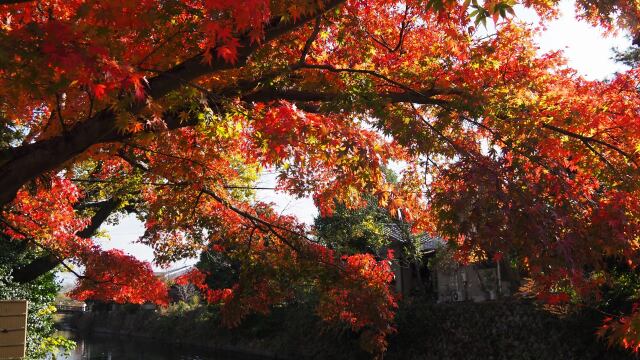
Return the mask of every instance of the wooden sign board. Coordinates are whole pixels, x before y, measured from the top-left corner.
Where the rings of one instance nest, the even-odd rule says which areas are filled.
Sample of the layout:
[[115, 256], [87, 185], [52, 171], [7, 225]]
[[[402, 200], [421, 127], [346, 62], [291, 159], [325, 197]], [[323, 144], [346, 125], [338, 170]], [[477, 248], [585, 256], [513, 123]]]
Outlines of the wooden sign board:
[[17, 300], [15, 301], [0, 301], [0, 360], [11, 359], [20, 359], [25, 356], [26, 346], [26, 336], [27, 314], [28, 305], [26, 300]]

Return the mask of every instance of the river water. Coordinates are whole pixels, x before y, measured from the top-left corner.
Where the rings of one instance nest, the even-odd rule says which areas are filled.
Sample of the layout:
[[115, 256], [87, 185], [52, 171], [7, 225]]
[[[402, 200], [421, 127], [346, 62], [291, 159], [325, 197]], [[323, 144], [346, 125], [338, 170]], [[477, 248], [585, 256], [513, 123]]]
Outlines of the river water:
[[195, 349], [188, 347], [179, 347], [157, 342], [131, 337], [127, 337], [100, 335], [96, 335], [88, 336], [70, 332], [63, 332], [62, 335], [75, 341], [77, 345], [76, 349], [69, 354], [65, 355], [58, 354], [52, 359], [59, 360], [239, 360], [248, 358], [236, 356], [232, 357], [228, 354], [222, 354], [202, 349]]

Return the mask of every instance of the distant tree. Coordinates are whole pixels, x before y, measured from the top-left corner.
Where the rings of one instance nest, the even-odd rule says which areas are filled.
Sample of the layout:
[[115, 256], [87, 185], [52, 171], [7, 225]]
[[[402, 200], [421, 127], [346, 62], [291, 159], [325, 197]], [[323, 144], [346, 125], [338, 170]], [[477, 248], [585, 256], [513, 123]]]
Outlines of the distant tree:
[[411, 232], [411, 224], [391, 215], [388, 210], [378, 205], [376, 199], [370, 196], [362, 196], [367, 201], [364, 207], [351, 208], [337, 202], [331, 215], [319, 216], [315, 219], [314, 224], [318, 242], [334, 250], [339, 254], [347, 255], [359, 253], [368, 253], [385, 257], [384, 250], [400, 251], [394, 256], [401, 257], [403, 261], [414, 262], [420, 262], [419, 250], [422, 233], [415, 234]]
[[[363, 194], [359, 196], [363, 199], [360, 206], [348, 206], [336, 198], [333, 212], [326, 214], [321, 214], [314, 219], [314, 227], [318, 242], [342, 255], [350, 255], [358, 253], [368, 253], [384, 257], [383, 250], [398, 250], [402, 253], [396, 255], [401, 257], [406, 261], [418, 261], [419, 241], [422, 234], [415, 234], [411, 232], [412, 224], [404, 220], [396, 214], [391, 214], [389, 209], [380, 205], [377, 197], [371, 195]], [[398, 183], [398, 175], [390, 169], [383, 168], [384, 177], [386, 182], [392, 185]]]
[[199, 270], [207, 274], [206, 281], [207, 285], [211, 288], [229, 288], [239, 281], [240, 266], [240, 262], [234, 260], [223, 253], [209, 250], [208, 250], [201, 253], [199, 261], [196, 266]]
[[331, 215], [319, 216], [315, 219], [314, 224], [317, 234], [318, 241], [341, 254], [367, 253], [378, 254], [380, 250], [389, 246], [391, 241], [389, 234], [390, 227], [398, 221], [389, 215], [388, 210], [378, 206], [377, 199], [370, 197], [365, 197], [366, 203], [365, 207], [349, 208], [342, 203], [337, 203]]

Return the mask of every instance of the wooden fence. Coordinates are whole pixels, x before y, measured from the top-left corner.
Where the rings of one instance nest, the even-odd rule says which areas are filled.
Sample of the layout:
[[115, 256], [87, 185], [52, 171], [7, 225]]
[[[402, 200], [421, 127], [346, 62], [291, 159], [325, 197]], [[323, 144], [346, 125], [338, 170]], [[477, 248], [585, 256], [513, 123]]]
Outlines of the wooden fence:
[[19, 359], [25, 357], [26, 341], [26, 331], [28, 304], [26, 300], [18, 300], [16, 301], [0, 301], [0, 359]]

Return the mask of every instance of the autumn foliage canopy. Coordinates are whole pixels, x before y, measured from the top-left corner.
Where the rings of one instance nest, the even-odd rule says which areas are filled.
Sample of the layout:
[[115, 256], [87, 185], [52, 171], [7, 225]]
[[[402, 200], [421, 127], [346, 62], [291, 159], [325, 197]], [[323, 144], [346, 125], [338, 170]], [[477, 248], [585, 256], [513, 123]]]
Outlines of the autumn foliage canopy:
[[[612, 260], [635, 270], [640, 262], [640, 69], [631, 69], [605, 81], [587, 81], [567, 66], [561, 52], [539, 53], [533, 38], [538, 30], [514, 17], [514, 5], [532, 8], [546, 21], [556, 16], [557, 0], [247, 0], [64, 0], [0, 0], [0, 229], [3, 241], [24, 241], [43, 256], [13, 273], [15, 281], [27, 282], [62, 263], [82, 265], [85, 269], [73, 293], [75, 297], [138, 303], [167, 301], [165, 285], [154, 277], [150, 265], [116, 250], [104, 251], [92, 241], [103, 221], [134, 212], [147, 226], [141, 242], [152, 247], [160, 266], [207, 251], [223, 252], [241, 264], [240, 281], [231, 288], [210, 289], [198, 272], [181, 279], [198, 285], [211, 303], [221, 303], [226, 324], [235, 325], [250, 312], [268, 312], [271, 305], [290, 299], [297, 285], [314, 287], [321, 295], [317, 313], [326, 321], [345, 324], [361, 334], [363, 347], [380, 355], [391, 332], [397, 299], [388, 286], [392, 278], [388, 259], [364, 255], [343, 256], [314, 242], [312, 230], [291, 216], [280, 215], [269, 205], [254, 200], [252, 187], [265, 168], [278, 173], [278, 189], [297, 196], [312, 196], [322, 213], [330, 215], [337, 200], [351, 207], [364, 206], [363, 194], [373, 195], [381, 205], [411, 224], [412, 230], [440, 236], [455, 244], [459, 259], [506, 257], [531, 277], [539, 299], [554, 302], [572, 301], [589, 304], [611, 280], [609, 270]], [[580, 18], [609, 30], [640, 34], [638, 2], [619, 0], [578, 0], [576, 4]], [[640, 343], [640, 314], [634, 309], [607, 320], [600, 333], [635, 351]], [[388, 182], [382, 169], [393, 161], [405, 168], [398, 183]]]

